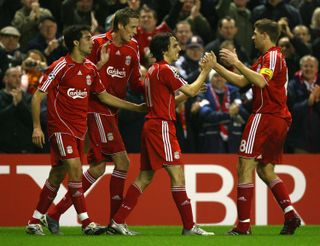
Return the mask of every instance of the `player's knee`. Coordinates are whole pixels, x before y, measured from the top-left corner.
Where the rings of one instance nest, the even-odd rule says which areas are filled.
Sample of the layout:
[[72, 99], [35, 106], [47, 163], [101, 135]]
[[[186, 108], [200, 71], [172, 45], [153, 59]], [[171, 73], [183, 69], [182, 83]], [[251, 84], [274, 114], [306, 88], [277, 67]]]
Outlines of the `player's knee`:
[[97, 179], [98, 178], [104, 174], [105, 172], [106, 166], [105, 162], [102, 162], [96, 165], [91, 165], [89, 169], [90, 174], [95, 178]]
[[127, 155], [124, 155], [120, 158], [118, 158], [114, 160], [115, 168], [118, 170], [127, 171], [129, 169], [130, 161]]

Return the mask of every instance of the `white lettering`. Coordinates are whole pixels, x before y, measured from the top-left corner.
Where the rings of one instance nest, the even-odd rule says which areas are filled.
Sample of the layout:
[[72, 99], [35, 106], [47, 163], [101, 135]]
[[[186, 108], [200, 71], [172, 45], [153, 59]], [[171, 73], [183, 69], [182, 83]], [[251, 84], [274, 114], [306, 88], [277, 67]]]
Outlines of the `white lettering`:
[[67, 91], [67, 95], [72, 98], [74, 99], [81, 98], [81, 99], [86, 98], [88, 93], [87, 92], [85, 88], [84, 91], [78, 90], [77, 90], [74, 88], [69, 88]]
[[126, 72], [125, 70], [121, 71], [111, 66], [110, 65], [107, 69], [107, 74], [111, 76], [111, 77], [115, 77], [122, 78], [126, 77]]
[[[185, 170], [186, 188], [189, 198], [190, 196], [194, 217], [197, 222], [196, 203], [201, 201], [222, 203], [226, 209], [226, 213], [223, 220], [219, 222], [213, 224], [220, 225], [230, 225], [234, 224], [237, 218], [237, 210], [235, 202], [229, 197], [229, 195], [233, 188], [234, 184], [234, 180], [232, 175], [230, 171], [224, 167], [219, 165], [185, 165]], [[197, 173], [209, 173], [218, 174], [222, 179], [222, 186], [220, 190], [216, 192], [203, 192], [199, 193], [196, 190]]]
[[[306, 179], [303, 173], [296, 167], [289, 165], [278, 165], [274, 167], [276, 173], [281, 173], [289, 175], [293, 178], [294, 182], [294, 186], [293, 193], [289, 194], [292, 204], [299, 201], [305, 193], [306, 187]], [[256, 201], [256, 208], [255, 212], [256, 220], [256, 225], [268, 225], [268, 196], [267, 197], [268, 188], [260, 178], [256, 175], [255, 193]], [[302, 224], [305, 224], [303, 220], [302, 219]]]

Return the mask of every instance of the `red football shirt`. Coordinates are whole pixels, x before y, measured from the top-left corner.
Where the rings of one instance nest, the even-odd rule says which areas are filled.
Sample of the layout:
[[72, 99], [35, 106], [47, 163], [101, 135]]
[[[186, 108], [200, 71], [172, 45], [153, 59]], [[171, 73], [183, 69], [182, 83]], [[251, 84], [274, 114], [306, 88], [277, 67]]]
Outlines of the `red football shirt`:
[[106, 90], [101, 82], [95, 65], [87, 59], [82, 63], [75, 63], [68, 54], [67, 56], [63, 57], [51, 64], [44, 74], [39, 85], [39, 90], [48, 94], [47, 96], [48, 114], [48, 132], [50, 137], [54, 132], [58, 132], [70, 134], [78, 138], [83, 139], [85, 135], [87, 127], [88, 97], [90, 93], [101, 93]]
[[262, 74], [266, 81], [267, 85], [263, 88], [253, 85], [253, 113], [271, 114], [282, 118], [291, 119], [291, 115], [287, 107], [286, 100], [287, 102], [287, 85], [288, 81], [287, 68], [286, 64], [285, 59], [279, 47], [271, 47], [266, 53], [259, 57], [255, 64], [252, 66], [252, 70]]
[[[135, 91], [143, 91], [143, 84], [139, 77], [141, 77], [139, 67], [140, 69], [139, 51], [137, 42], [133, 39], [128, 43], [120, 47], [115, 45], [112, 39], [111, 32], [106, 32], [108, 33], [98, 35], [93, 37], [93, 48], [91, 54], [88, 58], [95, 64], [100, 60], [101, 49], [105, 43], [109, 43], [106, 50], [110, 49], [110, 56], [109, 60], [99, 71], [100, 77], [107, 91], [111, 94], [122, 99], [125, 99], [128, 83], [129, 83], [131, 89]], [[97, 97], [90, 97], [89, 108], [89, 112], [96, 112], [107, 115], [115, 114], [117, 109], [110, 109], [101, 103]]]
[[149, 68], [146, 78], [144, 82], [145, 90], [145, 99], [148, 109], [148, 113], [145, 118], [156, 118], [173, 121], [176, 119], [175, 106], [175, 91], [187, 83], [184, 79], [180, 77], [176, 70], [165, 61], [161, 61], [156, 63]]
[[145, 31], [140, 27], [139, 26], [137, 30], [137, 34], [135, 37], [139, 45], [140, 58], [146, 57], [145, 56], [145, 55], [150, 53], [149, 48], [151, 41], [154, 35], [158, 34], [156, 33], [167, 32], [172, 32], [172, 31], [168, 25], [167, 26], [166, 22], [162, 22], [161, 24], [157, 26], [153, 32], [149, 32], [149, 33]]

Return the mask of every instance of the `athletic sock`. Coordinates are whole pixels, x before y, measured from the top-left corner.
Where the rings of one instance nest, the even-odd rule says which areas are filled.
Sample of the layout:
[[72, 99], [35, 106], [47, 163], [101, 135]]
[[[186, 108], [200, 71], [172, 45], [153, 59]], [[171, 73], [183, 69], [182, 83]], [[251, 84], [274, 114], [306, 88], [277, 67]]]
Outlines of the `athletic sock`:
[[[61, 215], [67, 211], [72, 205], [72, 200], [68, 192], [66, 194], [59, 203], [55, 206], [51, 206], [48, 212], [48, 214], [49, 216], [57, 221], [59, 221]], [[92, 176], [89, 171], [88, 169], [87, 171], [83, 173], [82, 180], [82, 184], [83, 192], [87, 191], [91, 186], [97, 179]]]
[[40, 220], [40, 219], [47, 211], [54, 199], [56, 195], [59, 188], [60, 187], [53, 186], [47, 179], [45, 183], [45, 184], [41, 191], [38, 203], [35, 211], [34, 212], [32, 217], [29, 222], [31, 224], [39, 224]]
[[109, 189], [110, 191], [110, 218], [112, 218], [119, 208], [122, 203], [123, 199], [123, 194], [127, 171], [123, 171], [114, 169], [114, 170], [111, 176]]
[[249, 230], [250, 226], [250, 220], [251, 204], [253, 193], [254, 187], [253, 183], [248, 183], [244, 184], [238, 184], [237, 191], [237, 204], [238, 218], [238, 222], [237, 229], [243, 232], [245, 232]]
[[172, 195], [176, 205], [179, 211], [181, 219], [182, 219], [183, 225], [185, 229], [190, 230], [193, 226], [194, 224], [192, 210], [190, 200], [187, 195], [185, 189], [185, 187], [181, 187], [173, 186], [171, 189]]
[[275, 198], [279, 205], [282, 209], [284, 211], [284, 215], [285, 219], [290, 219], [296, 216], [295, 212], [293, 207], [289, 196], [284, 184], [282, 180], [278, 178], [269, 183], [269, 187], [271, 190]]
[[82, 224], [83, 229], [84, 228], [91, 222], [89, 218], [87, 213], [85, 201], [82, 188], [82, 182], [80, 181], [69, 181], [68, 186], [68, 193], [72, 200], [72, 202], [75, 208], [79, 218]]
[[129, 188], [125, 197], [121, 205], [118, 210], [113, 217], [113, 220], [117, 223], [119, 224], [123, 224], [130, 213], [134, 208], [136, 206], [138, 199], [142, 193], [142, 192], [139, 187], [134, 184], [132, 184]]

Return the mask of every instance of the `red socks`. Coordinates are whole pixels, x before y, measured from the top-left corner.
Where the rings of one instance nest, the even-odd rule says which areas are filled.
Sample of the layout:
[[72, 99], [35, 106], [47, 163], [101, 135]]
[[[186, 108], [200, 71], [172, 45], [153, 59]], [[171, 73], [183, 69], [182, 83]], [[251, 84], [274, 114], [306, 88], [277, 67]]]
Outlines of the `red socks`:
[[273, 194], [279, 205], [282, 209], [284, 212], [285, 219], [290, 219], [296, 216], [292, 205], [291, 202], [290, 198], [283, 182], [281, 179], [275, 179], [269, 184], [269, 188], [270, 188]]
[[[55, 206], [51, 206], [48, 212], [48, 215], [52, 218], [58, 221], [59, 221], [61, 215], [71, 207], [73, 203], [72, 204], [72, 200], [68, 193], [66, 193], [66, 194], [60, 202]], [[87, 191], [96, 180], [90, 173], [89, 170], [85, 172], [84, 173], [82, 177], [82, 186], [83, 192]]]
[[50, 184], [48, 180], [47, 179], [44, 186], [42, 189], [36, 209], [30, 221], [29, 220], [29, 224], [39, 224], [40, 222], [40, 218], [41, 218], [43, 214], [45, 214], [53, 201], [56, 195], [59, 188], [60, 187], [56, 187]]
[[194, 225], [193, 218], [192, 210], [190, 200], [187, 195], [185, 189], [185, 187], [171, 187], [172, 196], [179, 211], [181, 219], [182, 219], [183, 225], [185, 229], [190, 230], [193, 226]]
[[139, 197], [142, 193], [142, 192], [139, 187], [134, 184], [132, 184], [129, 188], [125, 197], [121, 205], [118, 210], [115, 214], [112, 219], [117, 223], [122, 224], [126, 221], [125, 220], [129, 215], [136, 205]]
[[123, 171], [114, 169], [110, 181], [109, 192], [110, 190], [110, 219], [112, 218], [119, 208], [123, 200], [123, 194], [127, 171]]
[[238, 184], [237, 191], [237, 200], [238, 222], [237, 229], [244, 232], [248, 231], [250, 227], [250, 221], [251, 203], [253, 194], [254, 186], [251, 182], [246, 184]]

